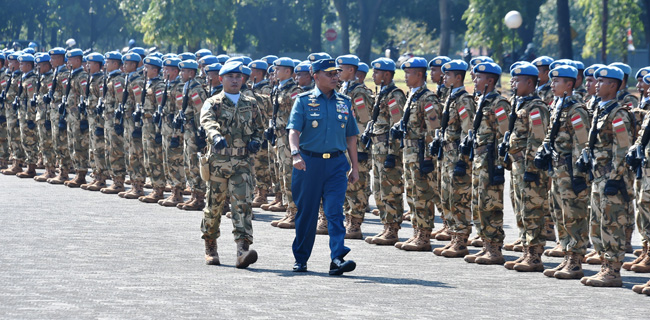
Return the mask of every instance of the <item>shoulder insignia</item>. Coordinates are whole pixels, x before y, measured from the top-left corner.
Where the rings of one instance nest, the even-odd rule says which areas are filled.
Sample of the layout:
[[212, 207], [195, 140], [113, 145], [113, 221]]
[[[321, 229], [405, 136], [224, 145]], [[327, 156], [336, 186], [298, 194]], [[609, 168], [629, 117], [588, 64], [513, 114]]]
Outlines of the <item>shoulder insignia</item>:
[[120, 82], [119, 80], [114, 83], [114, 88], [117, 92], [119, 94], [117, 95], [122, 94], [123, 90], [121, 80]]
[[80, 81], [80, 85], [85, 87], [87, 84], [87, 80], [85, 79], [83, 79]]
[[579, 144], [581, 145], [585, 143], [586, 143], [588, 135], [584, 122], [582, 118], [579, 114], [575, 114], [570, 120], [574, 131]]
[[183, 96], [183, 94], [182, 93], [178, 93], [176, 96], [176, 102], [178, 103], [182, 102]]
[[295, 92], [291, 94], [291, 99], [295, 99], [298, 94], [299, 93]]
[[461, 106], [458, 111], [458, 113], [461, 119], [464, 119], [468, 117], [469, 115], [466, 110], [465, 106]]
[[614, 119], [612, 123], [613, 125], [613, 129], [615, 133], [618, 144], [617, 144], [619, 148], [624, 148], [626, 151], [630, 144], [630, 140], [631, 138], [626, 129], [625, 123], [622, 118], [619, 116]]
[[202, 104], [202, 100], [198, 92], [195, 92], [190, 96], [195, 105]]

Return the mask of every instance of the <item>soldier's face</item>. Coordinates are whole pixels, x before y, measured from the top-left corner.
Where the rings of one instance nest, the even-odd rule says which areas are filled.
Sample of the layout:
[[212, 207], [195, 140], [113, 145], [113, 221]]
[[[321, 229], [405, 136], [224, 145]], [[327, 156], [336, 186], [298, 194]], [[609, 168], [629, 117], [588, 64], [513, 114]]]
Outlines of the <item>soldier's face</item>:
[[636, 87], [639, 93], [644, 97], [648, 96], [647, 95], [647, 91], [650, 86], [650, 85], [646, 85], [644, 81], [643, 81], [641, 77], [639, 77], [638, 79], [637, 77], [637, 82]]
[[51, 64], [48, 62], [42, 62], [38, 64], [39, 72], [42, 74], [50, 71], [51, 69]]
[[365, 80], [367, 73], [361, 71], [357, 71], [356, 73], [356, 77], [360, 83], [363, 83]]
[[439, 67], [433, 66], [435, 67], [431, 67], [431, 73], [430, 78], [432, 82], [437, 83], [441, 80], [440, 79], [443, 75], [441, 69], [441, 67]]
[[311, 76], [309, 72], [297, 72], [296, 75], [296, 79], [298, 83], [299, 86], [307, 86], [311, 84]]
[[405, 70], [404, 68], [405, 76], [405, 81], [408, 87], [411, 88], [415, 88], [421, 86], [423, 78], [423, 75], [421, 71], [417, 69], [413, 68], [406, 68]]
[[292, 70], [291, 68], [282, 66], [277, 66], [276, 69], [276, 76], [279, 81], [287, 80], [288, 79], [293, 75]]
[[252, 69], [250, 78], [254, 80], [254, 84], [255, 83], [262, 81], [264, 78], [264, 71], [263, 71], [259, 69]]
[[[484, 73], [476, 73], [473, 81], [475, 85], [475, 92], [476, 90], [479, 92], [484, 93], [482, 92], [485, 88], [485, 86], [490, 84], [488, 75]], [[488, 85], [488, 90], [490, 89]]]
[[22, 73], [26, 73], [32, 70], [33, 68], [33, 63], [29, 62], [20, 62], [20, 70]]
[[615, 97], [618, 90], [618, 82], [611, 79], [599, 77], [596, 81], [596, 86], [595, 84], [596, 91], [596, 95], [604, 100], [606, 98]]
[[144, 67], [146, 72], [147, 78], [153, 78], [157, 77], [159, 73], [159, 69], [156, 67], [148, 64]]
[[137, 67], [137, 62], [133, 61], [125, 61], [124, 64], [124, 70], [127, 74], [128, 73], [136, 71]]
[[53, 67], [58, 67], [62, 65], [63, 65], [64, 61], [63, 55], [52, 55], [51, 58], [51, 63]]
[[9, 60], [9, 67], [11, 71], [15, 71], [19, 69], [19, 64], [18, 60]]
[[343, 81], [347, 81], [354, 80], [355, 76], [355, 67], [351, 65], [340, 65], [341, 70], [340, 75], [340, 79]]
[[68, 59], [68, 64], [71, 70], [72, 69], [76, 69], [82, 66], [82, 58], [77, 56], [78, 57], [72, 57]]
[[165, 66], [163, 69], [165, 74], [165, 78], [168, 78], [172, 80], [176, 78], [178, 75], [179, 69], [175, 67], [171, 66]]
[[328, 92], [335, 89], [338, 85], [339, 77], [339, 72], [335, 70], [333, 71], [319, 71], [314, 74], [314, 79], [316, 84], [320, 90], [324, 92]]
[[229, 73], [222, 76], [221, 77], [221, 81], [223, 85], [223, 89], [226, 93], [235, 94], [239, 93], [243, 82], [243, 79], [242, 74], [238, 73]]
[[218, 71], [211, 71], [207, 73], [208, 78], [211, 80], [211, 85], [214, 87], [218, 86], [221, 84], [219, 74], [218, 76]]
[[595, 78], [592, 76], [588, 76], [587, 78], [586, 76], [585, 87], [586, 89], [588, 94], [593, 95], [596, 93], [596, 87], [595, 89], [596, 82]]
[[183, 81], [185, 82], [195, 77], [196, 75], [196, 70], [190, 69], [182, 69], [181, 72], [181, 76]]
[[545, 84], [549, 79], [548, 74], [549, 70], [548, 66], [540, 66], [539, 68], [538, 66], [539, 73], [538, 77], [539, 81], [541, 84]]
[[[382, 85], [382, 80], [384, 80], [386, 71], [378, 70], [373, 69], [372, 77], [375, 84], [376, 85]], [[388, 83], [383, 83], [386, 84]]]
[[554, 96], [559, 97], [563, 97], [565, 91], [569, 97], [572, 93], [573, 89], [573, 82], [568, 80], [564, 78], [557, 77], [553, 77], [551, 81], [551, 88], [554, 95]]

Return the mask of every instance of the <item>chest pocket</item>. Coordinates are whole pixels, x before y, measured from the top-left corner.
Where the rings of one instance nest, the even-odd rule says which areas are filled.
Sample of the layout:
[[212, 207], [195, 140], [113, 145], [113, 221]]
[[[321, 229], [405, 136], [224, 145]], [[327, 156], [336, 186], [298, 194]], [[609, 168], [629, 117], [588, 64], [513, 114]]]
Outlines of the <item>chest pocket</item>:
[[253, 115], [253, 109], [251, 106], [247, 106], [238, 109], [236, 113], [237, 125], [243, 129], [244, 135], [252, 135], [253, 131], [253, 123], [252, 119]]
[[337, 128], [345, 129], [346, 126], [348, 121], [349, 114], [337, 113], [336, 117], [337, 123]]
[[218, 123], [225, 128], [231, 128], [235, 123], [235, 118], [234, 120], [235, 113], [235, 109], [229, 106], [225, 106], [223, 104], [219, 106], [219, 110]]

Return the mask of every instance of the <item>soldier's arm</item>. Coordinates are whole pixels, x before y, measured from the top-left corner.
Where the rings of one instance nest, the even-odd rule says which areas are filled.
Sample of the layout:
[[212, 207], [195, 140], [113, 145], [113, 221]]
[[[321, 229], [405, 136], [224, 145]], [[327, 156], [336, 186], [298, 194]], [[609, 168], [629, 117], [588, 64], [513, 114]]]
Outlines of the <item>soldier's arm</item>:
[[[473, 128], [473, 120], [475, 115], [476, 109], [476, 102], [472, 99], [470, 95], [465, 95], [461, 97], [457, 103], [458, 106], [457, 113], [462, 128], [462, 132], [466, 135], [469, 130]], [[451, 114], [450, 117], [451, 120]]]
[[441, 117], [440, 110], [440, 103], [438, 99], [434, 94], [430, 94], [421, 105], [421, 110], [419, 111], [423, 116], [426, 124], [425, 141], [427, 144], [434, 140], [434, 134], [436, 129], [440, 128], [441, 123], [440, 122]]
[[536, 153], [545, 139], [550, 120], [549, 118], [548, 111], [541, 101], [535, 107], [531, 108], [529, 113], [526, 114], [527, 120], [526, 118], [528, 129], [528, 137], [526, 145], [524, 158], [526, 171], [530, 171], [533, 172], [537, 170], [533, 161]]
[[494, 108], [494, 113], [491, 115], [494, 117], [494, 121], [492, 122], [495, 127], [496, 137], [497, 141], [500, 141], [505, 133], [508, 129], [508, 115], [510, 114], [511, 106], [506, 99], [499, 99]]
[[615, 115], [612, 124], [612, 132], [613, 136], [612, 147], [612, 171], [610, 172], [609, 179], [614, 180], [622, 179], [628, 174], [628, 169], [625, 160], [625, 156], [629, 148], [632, 144], [632, 136], [633, 132], [632, 123], [628, 113], [623, 110], [619, 110]]
[[257, 100], [254, 98], [253, 105], [253, 133], [250, 139], [257, 141], [261, 143], [263, 140], [263, 131], [264, 121], [263, 114], [261, 110]]
[[650, 122], [650, 112], [647, 112], [644, 117], [640, 128], [639, 129], [636, 136], [636, 140], [634, 142], [635, 145], [640, 145], [641, 143], [642, 137], [646, 127], [647, 127], [649, 122]]
[[215, 100], [213, 99], [208, 99], [203, 105], [201, 110], [200, 119], [200, 123], [206, 132], [207, 136], [209, 137], [209, 141], [213, 141], [215, 135], [222, 135], [222, 129], [220, 125], [217, 120], [217, 114], [215, 108], [213, 107]]
[[570, 121], [569, 125], [572, 127], [573, 147], [574, 145], [572, 154], [575, 159], [580, 155], [582, 151], [586, 146], [588, 142], [588, 135], [590, 127], [589, 115], [585, 108], [574, 108], [568, 115], [567, 121]]
[[404, 111], [404, 107], [406, 102], [406, 98], [404, 94], [401, 90], [395, 90], [389, 94], [386, 99], [387, 99], [388, 108], [390, 123], [391, 125], [397, 122], [402, 118]]

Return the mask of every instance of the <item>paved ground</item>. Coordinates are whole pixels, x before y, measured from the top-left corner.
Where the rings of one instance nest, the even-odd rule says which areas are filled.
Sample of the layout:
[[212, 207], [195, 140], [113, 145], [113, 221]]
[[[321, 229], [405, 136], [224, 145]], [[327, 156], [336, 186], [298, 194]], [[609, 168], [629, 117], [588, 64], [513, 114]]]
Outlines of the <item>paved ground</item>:
[[[349, 257], [357, 261], [358, 269], [344, 277], [328, 277], [328, 236], [318, 236], [307, 274], [290, 273], [293, 261], [290, 247], [294, 231], [274, 228], [268, 223], [279, 215], [256, 210], [254, 249], [259, 252], [260, 260], [247, 270], [234, 269], [235, 245], [230, 234], [230, 221], [224, 217], [218, 248], [223, 266], [206, 266], [203, 262], [203, 246], [199, 229], [202, 213], [182, 211], [91, 192], [0, 175], [0, 229], [0, 319], [50, 319], [93, 318], [109, 319], [192, 318], [200, 317], [269, 319], [284, 318], [381, 318], [412, 319], [441, 317], [450, 318], [603, 318], [648, 319], [649, 296], [635, 294], [630, 289], [633, 285], [647, 282], [648, 276], [624, 271], [624, 288], [586, 288], [577, 281], [564, 281], [547, 278], [540, 274], [525, 274], [507, 270], [500, 266], [480, 266], [421, 252], [404, 252], [391, 247], [377, 247], [358, 240], [346, 242], [353, 249]], [[369, 214], [362, 230], [368, 236], [382, 229], [377, 218]], [[516, 233], [511, 209], [507, 203], [506, 222], [507, 238], [512, 239]], [[545, 258], [545, 264], [551, 267], [559, 264], [560, 258]], [[586, 266], [588, 276], [597, 273], [598, 266]], [[401, 236], [410, 237], [410, 224], [405, 224]], [[514, 260], [519, 255], [509, 251], [506, 258]], [[635, 233], [634, 244], [640, 244]], [[434, 247], [445, 245], [434, 241]]]

